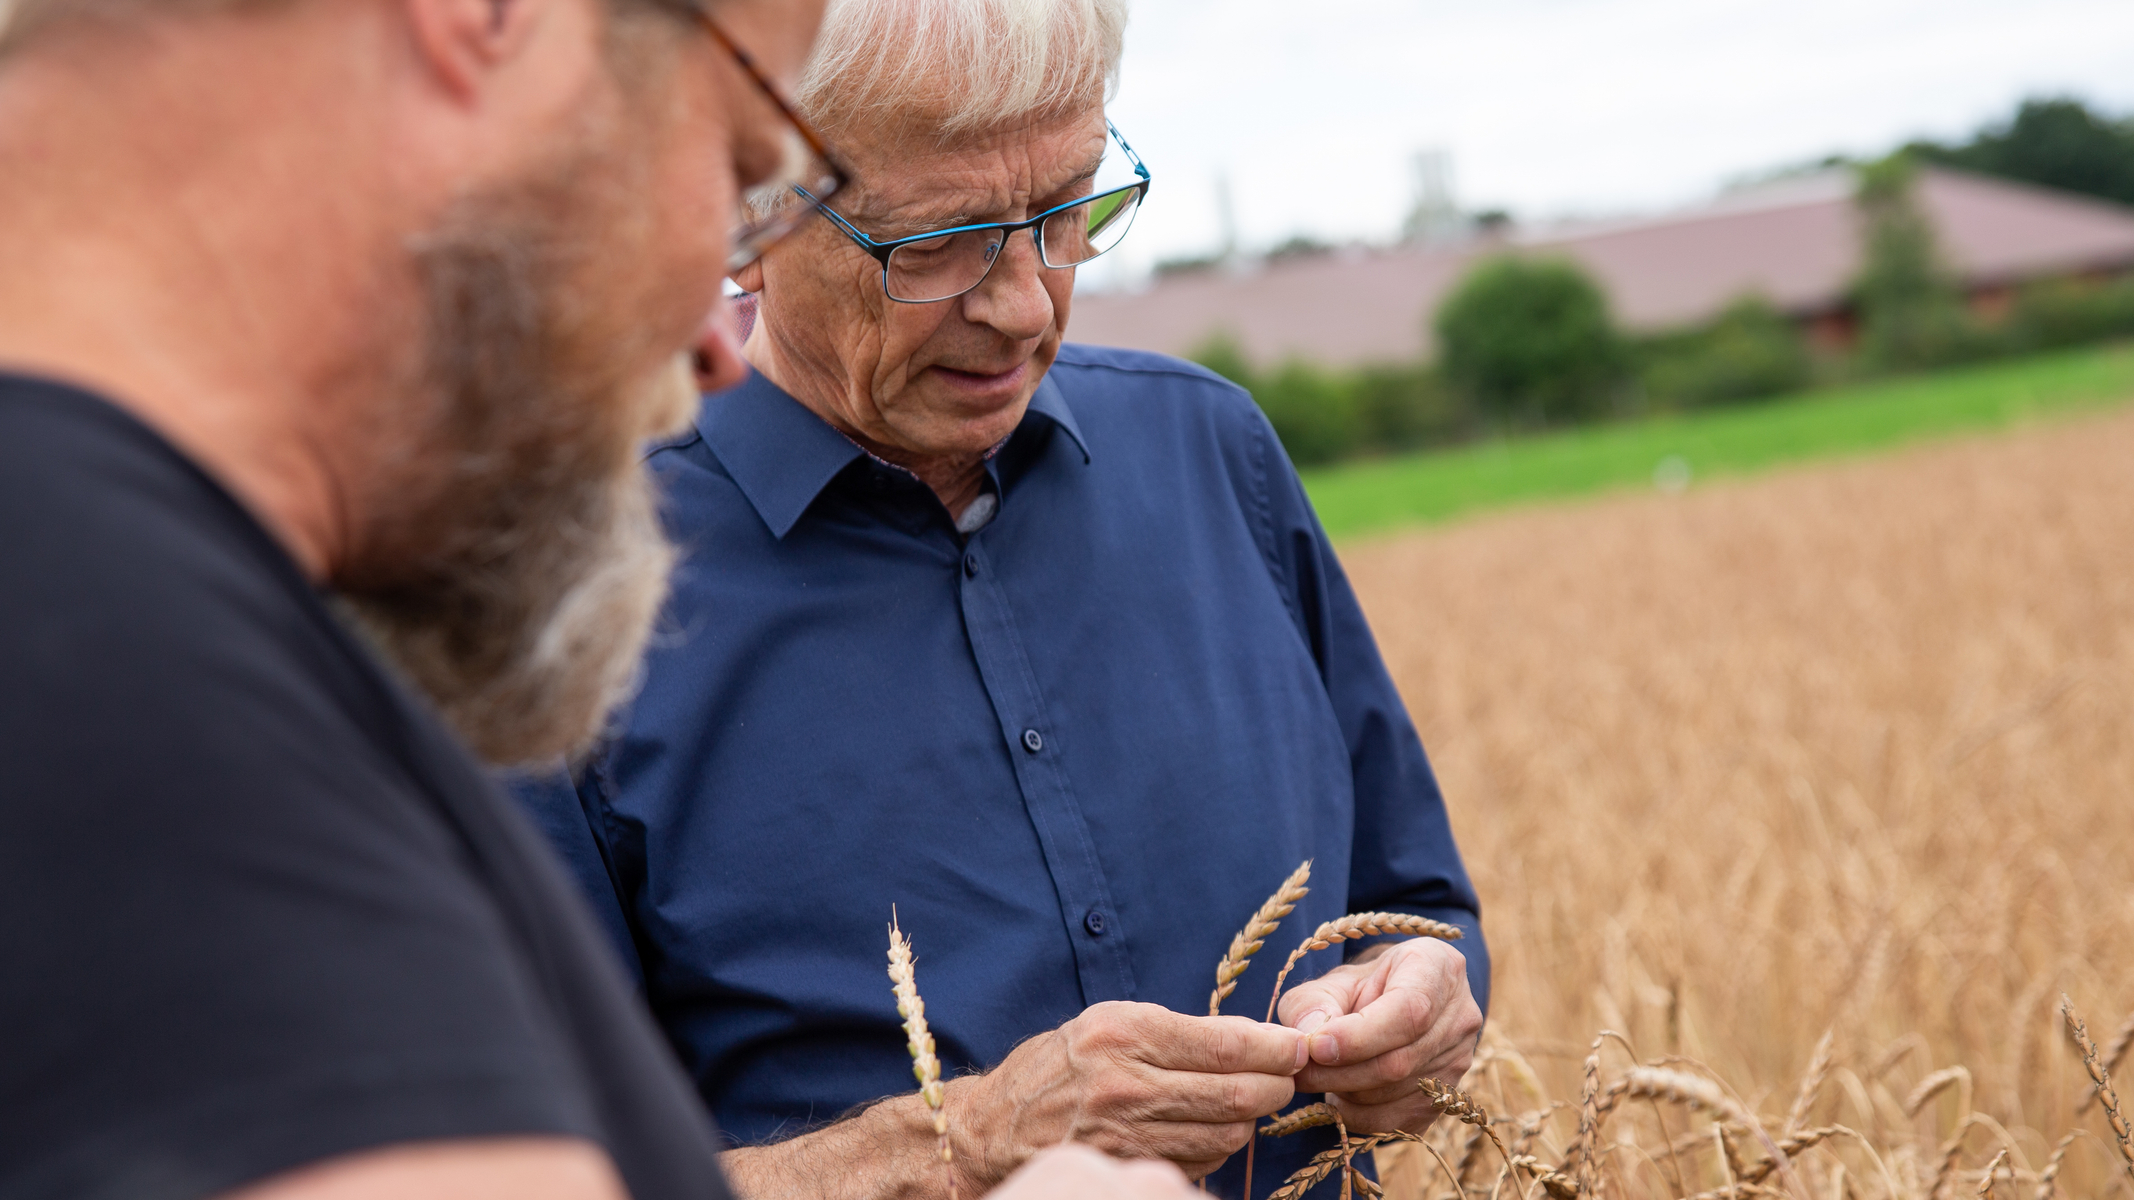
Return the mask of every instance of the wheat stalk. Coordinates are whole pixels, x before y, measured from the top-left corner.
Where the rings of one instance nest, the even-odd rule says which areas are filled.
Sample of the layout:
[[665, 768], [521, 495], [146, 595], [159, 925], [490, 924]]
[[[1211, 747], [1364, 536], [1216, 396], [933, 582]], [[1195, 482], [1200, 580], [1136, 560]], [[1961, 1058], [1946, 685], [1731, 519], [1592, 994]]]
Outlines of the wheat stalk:
[[2134, 1136], [2121, 1112], [2118, 1099], [2110, 1081], [2109, 1071], [2098, 1055], [2097, 1049], [2089, 1037], [2085, 1024], [2075, 1012], [2070, 999], [2063, 993], [2061, 1010], [2068, 1029], [2075, 1042], [2094, 1085], [2097, 1098], [2105, 1109], [2129, 1177], [2134, 1179]]
[[1465, 935], [1455, 926], [1411, 914], [1380, 912], [1347, 915], [1322, 924], [1287, 959], [1277, 976], [1265, 1020], [1273, 1021], [1278, 1000], [1288, 975], [1307, 953], [1350, 940], [1385, 934], [1403, 934], [1438, 938], [1450, 941], [1459, 940]]
[[921, 1098], [930, 1112], [939, 1143], [939, 1156], [948, 1179], [949, 1200], [955, 1200], [956, 1184], [945, 1104], [945, 1096], [934, 1039], [926, 1021], [924, 1003], [916, 987], [914, 960], [909, 940], [902, 934], [893, 914], [889, 930], [888, 972], [907, 1037], [907, 1047], [913, 1062], [913, 1073], [919, 1084]]
[[1306, 859], [1262, 905], [1233, 939], [1216, 969], [1216, 984], [1209, 1001], [1209, 1016], [1219, 1015], [1222, 1002], [1235, 989], [1237, 980], [1246, 969], [1253, 956], [1262, 948], [1265, 939], [1275, 932], [1279, 924], [1309, 892], [1308, 883], [1312, 862]]

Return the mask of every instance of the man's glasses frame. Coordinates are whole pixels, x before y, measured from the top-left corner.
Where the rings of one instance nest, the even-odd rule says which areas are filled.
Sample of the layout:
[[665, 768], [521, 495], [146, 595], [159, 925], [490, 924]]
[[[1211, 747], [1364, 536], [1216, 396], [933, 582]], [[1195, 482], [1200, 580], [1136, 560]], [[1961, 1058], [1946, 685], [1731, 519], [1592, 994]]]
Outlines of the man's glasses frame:
[[[1145, 199], [1152, 182], [1151, 172], [1108, 119], [1106, 123], [1108, 135], [1118, 144], [1138, 177], [1137, 181], [1059, 205], [1021, 221], [977, 224], [940, 229], [887, 241], [874, 240], [824, 203], [825, 198], [796, 187], [796, 191], [815, 205], [846, 236], [881, 264], [884, 293], [893, 301], [912, 304], [937, 303], [963, 295], [981, 285], [1000, 256], [993, 256], [978, 279], [955, 293], [921, 299], [909, 299], [897, 296], [889, 285], [890, 259], [899, 248], [965, 233], [999, 231], [1002, 246], [1008, 237], [1020, 230], [1031, 229], [1043, 262], [1048, 268], [1061, 269], [1081, 263], [1052, 263], [1043, 240], [1043, 223], [1061, 212], [1133, 191], [1136, 209]], [[1101, 251], [1080, 262], [1091, 261], [1106, 251]]]
[[828, 176], [807, 182], [817, 185], [811, 188], [792, 187], [808, 204], [789, 205], [766, 217], [741, 221], [733, 233], [726, 269], [729, 275], [757, 261], [768, 249], [803, 225], [827, 200], [850, 184], [850, 174], [830, 152], [824, 140], [785, 98], [751, 56], [697, 2], [685, 5], [716, 42], [721, 45], [796, 133], [807, 149], [827, 168]]

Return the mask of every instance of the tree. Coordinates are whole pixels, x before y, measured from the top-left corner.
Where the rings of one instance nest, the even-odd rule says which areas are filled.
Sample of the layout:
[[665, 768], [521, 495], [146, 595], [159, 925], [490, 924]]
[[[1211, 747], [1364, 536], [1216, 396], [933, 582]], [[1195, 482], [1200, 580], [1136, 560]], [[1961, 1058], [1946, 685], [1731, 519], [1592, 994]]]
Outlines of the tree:
[[1504, 256], [1485, 261], [1473, 270], [1439, 309], [1435, 321], [1443, 375], [1484, 414], [1521, 421], [1544, 422], [1582, 419], [1607, 411], [1625, 373], [1626, 355], [1601, 290], [1574, 264], [1560, 260]]
[[1856, 197], [1863, 224], [1863, 260], [1852, 290], [1861, 328], [1860, 350], [1865, 361], [1875, 367], [1900, 369], [1929, 366], [1959, 357], [1966, 343], [1967, 326], [1956, 288], [1939, 265], [1932, 226], [1915, 201], [1916, 166], [1911, 155], [1901, 152], [1861, 169]]
[[2073, 98], [2035, 98], [2024, 101], [2008, 124], [1981, 129], [1968, 143], [1951, 147], [1930, 142], [1915, 143], [1906, 150], [1926, 161], [2085, 194], [2134, 205], [2134, 119], [2113, 121]]

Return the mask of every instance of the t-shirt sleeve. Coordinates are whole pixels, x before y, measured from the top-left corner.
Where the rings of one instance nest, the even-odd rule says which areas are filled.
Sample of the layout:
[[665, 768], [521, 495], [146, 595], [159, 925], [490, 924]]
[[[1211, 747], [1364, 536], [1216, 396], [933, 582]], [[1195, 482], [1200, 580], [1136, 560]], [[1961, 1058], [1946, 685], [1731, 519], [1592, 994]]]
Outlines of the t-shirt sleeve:
[[0, 1196], [183, 1200], [214, 1195], [320, 1159], [401, 1142], [508, 1135], [594, 1136], [594, 1120], [549, 1012], [442, 819], [355, 733], [347, 711], [316, 681], [327, 667], [270, 579], [178, 515], [191, 501], [120, 472], [116, 486], [148, 488], [170, 521], [102, 520], [95, 505], [57, 505], [0, 471], [0, 624], [0, 967]]

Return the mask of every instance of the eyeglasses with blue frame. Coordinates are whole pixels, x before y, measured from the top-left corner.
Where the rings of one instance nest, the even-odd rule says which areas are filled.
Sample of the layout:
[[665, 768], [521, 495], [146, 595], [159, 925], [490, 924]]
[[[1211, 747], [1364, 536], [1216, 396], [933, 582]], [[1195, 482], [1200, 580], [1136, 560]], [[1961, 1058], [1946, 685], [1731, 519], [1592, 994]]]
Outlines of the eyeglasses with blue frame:
[[[875, 241], [825, 204], [819, 210], [852, 241], [881, 264], [883, 288], [890, 299], [902, 303], [932, 303], [955, 298], [979, 286], [989, 274], [1010, 234], [1030, 228], [1043, 265], [1058, 270], [1082, 265], [1115, 247], [1124, 237], [1151, 184], [1151, 173], [1109, 120], [1106, 129], [1137, 176], [1136, 181], [1056, 206], [1022, 221], [959, 226], [888, 241]], [[804, 188], [794, 188], [804, 199], [815, 200]]]

